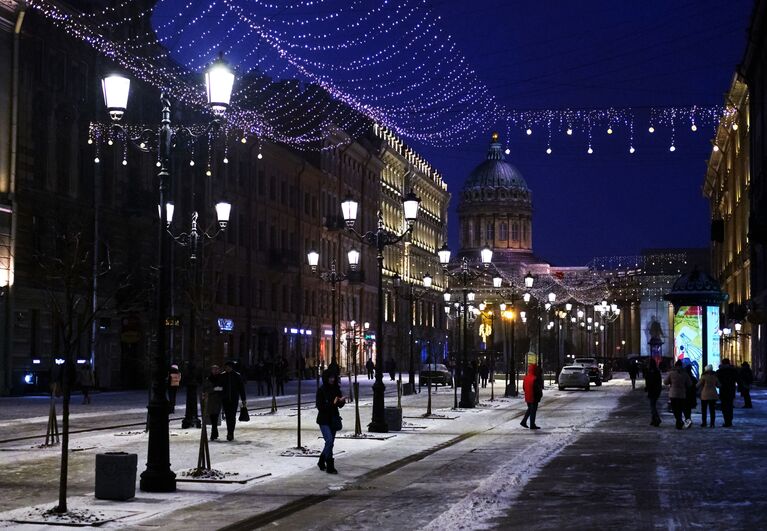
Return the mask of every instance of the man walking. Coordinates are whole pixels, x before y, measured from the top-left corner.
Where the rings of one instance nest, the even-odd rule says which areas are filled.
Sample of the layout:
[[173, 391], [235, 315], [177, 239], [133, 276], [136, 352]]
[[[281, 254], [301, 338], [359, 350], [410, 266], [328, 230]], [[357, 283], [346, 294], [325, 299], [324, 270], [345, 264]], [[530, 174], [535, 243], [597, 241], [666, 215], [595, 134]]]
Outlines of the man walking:
[[738, 379], [738, 373], [736, 368], [731, 365], [729, 358], [722, 358], [720, 366], [717, 375], [720, 391], [720, 398], [722, 406], [722, 412], [724, 420], [724, 427], [732, 427], [734, 401]]
[[367, 377], [370, 380], [374, 378], [374, 373], [375, 365], [371, 358], [368, 358], [367, 363], [366, 361]]
[[748, 362], [743, 362], [741, 366], [738, 383], [740, 390], [740, 392], [744, 400], [744, 408], [752, 408], [752, 401], [750, 395], [750, 389], [754, 381], [753, 373]]
[[638, 372], [638, 368], [636, 362], [630, 361], [628, 368], [628, 372], [631, 380], [632, 390], [636, 389], [636, 381]]
[[244, 407], [246, 402], [245, 388], [240, 374], [235, 371], [233, 362], [227, 361], [224, 365], [224, 372], [220, 374], [219, 379], [222, 388], [221, 393], [221, 400], [226, 420], [227, 430], [227, 441], [232, 441], [234, 437], [234, 433], [236, 422], [237, 407], [240, 400]]

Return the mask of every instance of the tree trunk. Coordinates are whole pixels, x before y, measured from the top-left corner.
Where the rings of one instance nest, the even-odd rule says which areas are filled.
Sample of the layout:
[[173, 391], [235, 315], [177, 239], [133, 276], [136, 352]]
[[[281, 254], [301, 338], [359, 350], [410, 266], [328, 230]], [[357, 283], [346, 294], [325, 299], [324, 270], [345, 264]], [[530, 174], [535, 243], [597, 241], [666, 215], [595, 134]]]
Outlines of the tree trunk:
[[69, 431], [69, 409], [71, 397], [71, 360], [67, 359], [65, 362], [62, 378], [63, 403], [62, 410], [63, 414], [61, 456], [61, 462], [59, 484], [59, 502], [54, 512], [60, 513], [64, 513], [68, 512], [67, 501], [68, 457]]

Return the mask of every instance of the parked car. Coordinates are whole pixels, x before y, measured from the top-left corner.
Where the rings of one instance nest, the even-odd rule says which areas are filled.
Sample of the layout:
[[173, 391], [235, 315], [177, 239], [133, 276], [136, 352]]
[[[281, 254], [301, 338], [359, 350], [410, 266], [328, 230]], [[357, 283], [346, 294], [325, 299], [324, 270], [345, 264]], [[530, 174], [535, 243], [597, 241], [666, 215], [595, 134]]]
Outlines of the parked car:
[[602, 373], [596, 358], [592, 357], [578, 357], [574, 359], [574, 365], [581, 365], [587, 369], [588, 375], [591, 382], [598, 386], [601, 386], [603, 378]]
[[559, 374], [558, 385], [559, 390], [564, 390], [569, 387], [581, 388], [587, 391], [590, 390], [590, 379], [588, 369], [579, 364], [564, 366]]
[[444, 364], [425, 364], [421, 366], [420, 373], [420, 381], [421, 385], [427, 385], [430, 383], [437, 385], [452, 386], [453, 382], [451, 373]]

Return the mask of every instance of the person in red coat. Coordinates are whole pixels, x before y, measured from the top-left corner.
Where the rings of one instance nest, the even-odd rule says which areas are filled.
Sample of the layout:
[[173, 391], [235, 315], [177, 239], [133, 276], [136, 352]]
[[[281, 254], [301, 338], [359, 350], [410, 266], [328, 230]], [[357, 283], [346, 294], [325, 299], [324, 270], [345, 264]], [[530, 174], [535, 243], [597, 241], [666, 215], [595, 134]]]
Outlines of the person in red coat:
[[[542, 370], [535, 364], [528, 365], [528, 371], [523, 381], [523, 386], [525, 398], [527, 405], [527, 410], [520, 424], [524, 427], [536, 430], [541, 428], [535, 424], [538, 405], [542, 398], [543, 392], [543, 379]], [[528, 418], [530, 421], [530, 425], [527, 424]]]

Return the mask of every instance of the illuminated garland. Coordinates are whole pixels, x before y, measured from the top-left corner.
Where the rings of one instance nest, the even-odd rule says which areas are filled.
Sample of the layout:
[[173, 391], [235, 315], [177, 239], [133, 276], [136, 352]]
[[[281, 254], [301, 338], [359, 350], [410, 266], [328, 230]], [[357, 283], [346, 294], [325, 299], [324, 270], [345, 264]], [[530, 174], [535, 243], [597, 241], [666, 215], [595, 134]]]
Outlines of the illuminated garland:
[[[82, 40], [144, 82], [166, 91], [182, 104], [204, 110], [203, 88], [190, 71], [200, 70], [221, 50], [234, 61], [241, 75], [227, 116], [231, 127], [247, 135], [285, 143], [301, 149], [322, 149], [329, 130], [342, 129], [353, 139], [365, 133], [373, 121], [398, 135], [432, 146], [453, 146], [484, 134], [499, 124], [505, 125], [507, 143], [517, 134], [523, 137], [544, 134], [547, 154], [554, 153], [553, 135], [582, 136], [584, 153], [595, 154], [597, 138], [620, 133], [627, 141], [627, 153], [636, 153], [636, 127], [645, 122], [648, 133], [656, 135], [662, 127], [669, 151], [674, 153], [677, 133], [683, 129], [694, 132], [703, 127], [734, 120], [734, 110], [720, 106], [583, 109], [513, 110], [499, 104], [442, 27], [426, 0], [385, 0], [366, 9], [364, 0], [296, 0], [282, 3], [253, 0], [189, 1], [179, 6], [174, 0], [160, 0], [152, 10], [130, 0], [87, 13], [67, 14], [49, 0], [31, 0], [30, 5], [67, 33]], [[155, 26], [121, 40], [110, 35], [123, 26], [146, 27], [151, 14]], [[189, 70], [170, 61], [165, 46], [172, 45], [172, 56], [182, 59]]]

